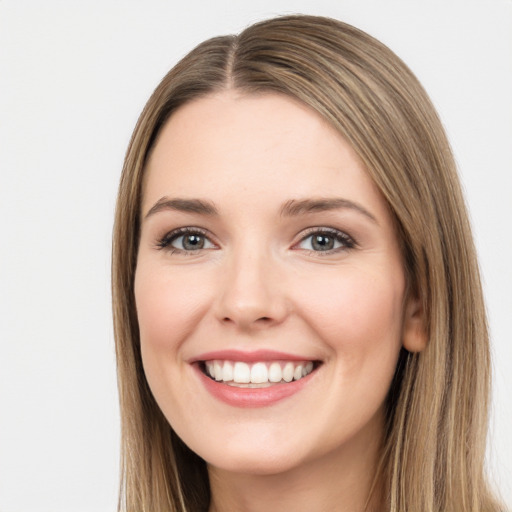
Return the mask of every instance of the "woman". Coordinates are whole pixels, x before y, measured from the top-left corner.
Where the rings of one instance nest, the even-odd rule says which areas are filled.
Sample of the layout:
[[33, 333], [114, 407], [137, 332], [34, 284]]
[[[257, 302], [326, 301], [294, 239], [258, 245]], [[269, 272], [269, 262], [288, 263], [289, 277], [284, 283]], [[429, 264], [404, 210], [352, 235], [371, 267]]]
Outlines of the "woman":
[[237, 36], [214, 38], [197, 47], [169, 72], [145, 106], [128, 149], [119, 192], [113, 247], [113, 295], [122, 420], [123, 453], [121, 510], [297, 510], [488, 511], [500, 509], [485, 483], [483, 468], [489, 387], [488, 339], [479, 275], [467, 216], [449, 145], [437, 116], [422, 87], [405, 65], [385, 46], [353, 27], [325, 18], [292, 15], [253, 25]]

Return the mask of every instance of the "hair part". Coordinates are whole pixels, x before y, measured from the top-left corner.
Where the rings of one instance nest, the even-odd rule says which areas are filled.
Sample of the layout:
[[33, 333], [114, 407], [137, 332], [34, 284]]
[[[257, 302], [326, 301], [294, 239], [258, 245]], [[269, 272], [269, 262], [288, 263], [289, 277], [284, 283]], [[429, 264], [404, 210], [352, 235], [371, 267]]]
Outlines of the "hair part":
[[133, 286], [137, 259], [145, 164], [164, 124], [180, 106], [203, 96], [230, 88], [246, 94], [280, 93], [306, 104], [324, 118], [352, 145], [387, 202], [395, 221], [402, 250], [409, 292], [420, 300], [429, 340], [427, 348], [418, 354], [402, 351], [387, 402], [387, 431], [377, 478], [386, 486], [386, 510], [425, 512], [453, 510], [468, 512], [499, 510], [486, 484], [483, 473], [490, 375], [488, 336], [479, 272], [466, 209], [449, 144], [440, 121], [422, 86], [402, 61], [384, 45], [358, 29], [332, 19], [300, 15], [275, 18], [252, 25], [237, 36], [216, 37], [201, 44], [180, 61], [164, 78], [142, 111], [128, 148], [120, 184], [114, 229], [112, 272], [113, 307], [122, 423], [122, 447], [120, 511], [195, 511], [208, 509], [209, 488], [205, 462], [187, 448], [169, 426], [152, 395], [143, 372]]

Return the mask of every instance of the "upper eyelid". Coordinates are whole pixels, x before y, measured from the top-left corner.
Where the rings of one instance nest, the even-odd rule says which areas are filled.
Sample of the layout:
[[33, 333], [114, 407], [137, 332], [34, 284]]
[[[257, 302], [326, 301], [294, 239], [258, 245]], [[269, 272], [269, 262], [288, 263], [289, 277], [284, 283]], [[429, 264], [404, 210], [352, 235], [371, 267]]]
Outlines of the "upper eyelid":
[[308, 228], [302, 231], [298, 235], [300, 241], [315, 233], [327, 233], [333, 235], [339, 235], [343, 238], [349, 239], [355, 243], [355, 238], [345, 231], [340, 229], [327, 226], [317, 226]]
[[196, 234], [194, 233], [200, 234], [210, 239], [211, 235], [207, 230], [203, 229], [205, 228], [201, 228], [194, 226], [186, 226], [171, 230], [165, 233], [161, 238], [162, 239], [177, 237], [181, 235], [188, 234]]
[[311, 226], [301, 231], [301, 233], [305, 233], [324, 232], [339, 233], [346, 234], [343, 230], [329, 226]]

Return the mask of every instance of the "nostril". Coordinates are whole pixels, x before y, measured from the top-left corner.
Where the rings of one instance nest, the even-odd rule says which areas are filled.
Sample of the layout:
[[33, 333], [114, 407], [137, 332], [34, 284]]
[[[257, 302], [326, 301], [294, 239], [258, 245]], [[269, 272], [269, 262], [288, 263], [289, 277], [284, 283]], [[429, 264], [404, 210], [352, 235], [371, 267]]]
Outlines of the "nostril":
[[[270, 324], [274, 321], [271, 317], [263, 316], [265, 317], [260, 317], [253, 321], [252, 323], [253, 325]], [[232, 323], [237, 323], [234, 319], [228, 316], [227, 316], [222, 319], [222, 322], [227, 324]]]

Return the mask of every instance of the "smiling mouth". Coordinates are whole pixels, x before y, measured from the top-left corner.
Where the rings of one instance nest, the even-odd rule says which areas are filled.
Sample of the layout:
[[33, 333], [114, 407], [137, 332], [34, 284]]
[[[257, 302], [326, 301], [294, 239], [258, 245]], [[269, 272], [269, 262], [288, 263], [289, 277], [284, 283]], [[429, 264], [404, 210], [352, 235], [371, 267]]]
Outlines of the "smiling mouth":
[[273, 386], [277, 384], [284, 384], [299, 380], [307, 376], [317, 369], [321, 362], [316, 361], [274, 361], [256, 362], [250, 363], [241, 361], [221, 360], [209, 360], [200, 362], [200, 368], [203, 373], [214, 381], [235, 387], [246, 388], [263, 388]]

